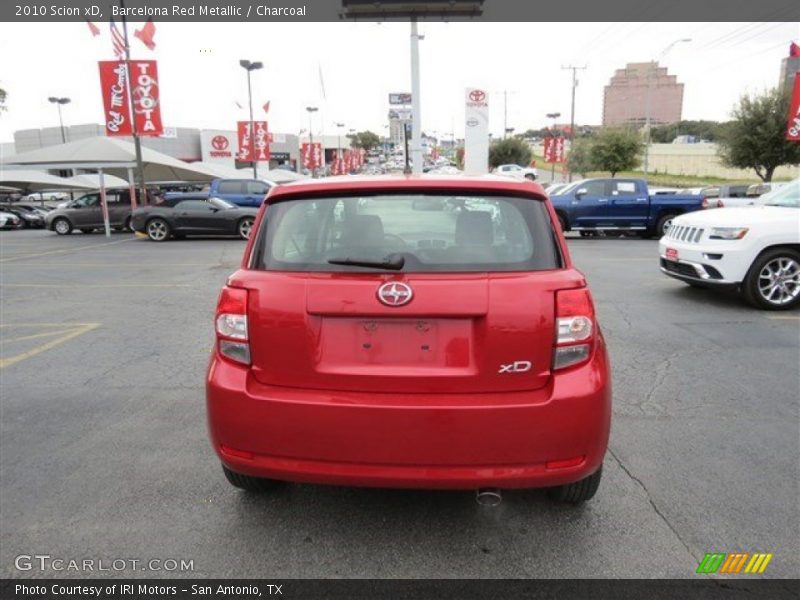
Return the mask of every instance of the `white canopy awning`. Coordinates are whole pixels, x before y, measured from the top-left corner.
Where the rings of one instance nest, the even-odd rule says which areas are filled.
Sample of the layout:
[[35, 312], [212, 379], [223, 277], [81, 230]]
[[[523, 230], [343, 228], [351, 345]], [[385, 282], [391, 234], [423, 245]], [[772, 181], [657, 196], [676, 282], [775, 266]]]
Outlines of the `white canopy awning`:
[[[136, 167], [135, 145], [119, 139], [99, 136], [39, 149], [10, 156], [5, 159], [6, 165], [44, 169], [102, 169], [105, 173], [121, 177], [127, 177], [128, 169]], [[150, 183], [169, 181], [206, 182], [218, 176], [203, 167], [188, 163], [148, 148], [142, 146], [142, 157], [145, 182]]]
[[[100, 189], [100, 178], [99, 174], [90, 173], [92, 174], [82, 174], [64, 179], [64, 181], [73, 182], [82, 186], [96, 189]], [[122, 178], [111, 175], [104, 175], [104, 181], [105, 187], [111, 189], [121, 189], [129, 187], [129, 182]]]
[[[302, 179], [307, 179], [308, 176], [288, 170], [280, 169], [263, 170], [259, 169], [258, 171], [259, 179], [274, 183], [285, 183]], [[239, 176], [240, 178], [247, 175], [247, 174], [252, 175], [252, 168], [243, 168], [238, 170]]]
[[0, 164], [0, 185], [4, 188], [12, 188], [27, 192], [36, 192], [62, 190], [75, 190], [90, 189], [97, 186], [88, 185], [84, 182], [77, 182], [70, 179], [54, 176], [42, 171], [22, 169], [8, 169], [5, 164]]

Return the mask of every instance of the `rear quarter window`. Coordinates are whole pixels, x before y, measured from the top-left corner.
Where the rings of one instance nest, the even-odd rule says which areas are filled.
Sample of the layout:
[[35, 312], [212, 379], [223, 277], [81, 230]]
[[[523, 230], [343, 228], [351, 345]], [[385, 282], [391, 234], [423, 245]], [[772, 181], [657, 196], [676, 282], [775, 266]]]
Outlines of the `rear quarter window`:
[[288, 200], [276, 202], [268, 207], [251, 263], [256, 268], [279, 271], [335, 272], [376, 271], [368, 267], [330, 264], [329, 260], [352, 259], [379, 261], [400, 255], [404, 258], [403, 272], [471, 272], [547, 270], [561, 267], [561, 260], [549, 215], [543, 202], [535, 199], [504, 196], [409, 194], [388, 194]]

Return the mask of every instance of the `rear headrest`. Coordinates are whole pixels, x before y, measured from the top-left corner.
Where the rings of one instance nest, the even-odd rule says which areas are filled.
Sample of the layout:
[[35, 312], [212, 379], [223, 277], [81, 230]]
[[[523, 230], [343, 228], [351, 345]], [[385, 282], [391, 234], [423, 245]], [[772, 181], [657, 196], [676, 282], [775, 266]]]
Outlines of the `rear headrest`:
[[381, 218], [376, 215], [356, 215], [348, 221], [348, 243], [352, 245], [361, 246], [382, 246], [385, 240], [383, 224]]
[[455, 230], [455, 243], [458, 245], [480, 245], [485, 246], [493, 244], [493, 226], [490, 213], [483, 211], [461, 211], [458, 215]]

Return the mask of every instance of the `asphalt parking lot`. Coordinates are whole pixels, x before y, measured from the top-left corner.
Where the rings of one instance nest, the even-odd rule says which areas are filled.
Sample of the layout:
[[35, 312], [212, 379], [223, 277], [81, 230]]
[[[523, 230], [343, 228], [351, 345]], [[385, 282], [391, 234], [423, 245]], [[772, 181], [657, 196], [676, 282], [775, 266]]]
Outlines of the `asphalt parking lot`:
[[13, 560], [20, 554], [46, 554], [67, 559], [193, 559], [194, 571], [183, 573], [122, 571], [121, 576], [288, 577], [692, 577], [705, 552], [774, 552], [766, 577], [794, 577], [800, 570], [800, 523], [798, 517], [800, 314], [755, 311], [734, 297], [694, 289], [663, 276], [656, 267], [656, 242], [634, 239], [569, 239], [573, 259], [589, 278], [612, 358], [615, 402], [610, 450], [598, 496], [581, 509], [551, 504], [541, 491], [506, 492], [499, 508], [477, 506], [473, 493], [380, 490], [291, 485], [265, 496], [247, 496], [227, 484], [206, 437], [203, 379], [213, 338], [211, 322], [219, 288], [238, 264], [244, 244], [236, 240], [206, 239], [155, 244], [126, 234], [57, 236], [45, 231], [0, 232], [0, 291], [2, 295], [0, 366], [0, 575], [4, 577], [81, 576], [87, 573], [16, 571]]

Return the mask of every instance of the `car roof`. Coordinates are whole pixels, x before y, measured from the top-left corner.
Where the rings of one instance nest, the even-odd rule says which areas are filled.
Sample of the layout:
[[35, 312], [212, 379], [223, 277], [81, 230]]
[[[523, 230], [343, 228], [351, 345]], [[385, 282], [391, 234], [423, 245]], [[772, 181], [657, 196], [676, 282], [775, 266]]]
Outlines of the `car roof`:
[[546, 196], [544, 190], [538, 183], [493, 175], [473, 176], [434, 174], [417, 175], [338, 176], [321, 179], [301, 180], [274, 187], [267, 198], [267, 203], [282, 198], [307, 194], [360, 192], [403, 191], [412, 191], [497, 193]]

